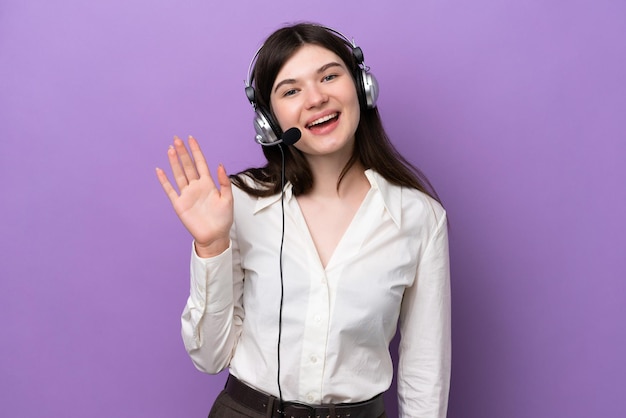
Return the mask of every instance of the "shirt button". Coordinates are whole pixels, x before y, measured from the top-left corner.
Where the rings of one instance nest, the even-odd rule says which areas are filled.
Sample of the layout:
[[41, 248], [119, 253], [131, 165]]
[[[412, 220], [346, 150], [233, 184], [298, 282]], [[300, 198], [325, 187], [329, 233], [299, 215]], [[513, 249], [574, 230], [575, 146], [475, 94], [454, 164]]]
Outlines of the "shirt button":
[[309, 395], [307, 396], [307, 400], [309, 403], [313, 403], [314, 399], [315, 398], [311, 395]]
[[314, 320], [317, 324], [318, 323], [321, 321], [321, 316], [319, 315], [315, 315]]
[[310, 361], [313, 363], [317, 363], [318, 359], [316, 356], [311, 356]]

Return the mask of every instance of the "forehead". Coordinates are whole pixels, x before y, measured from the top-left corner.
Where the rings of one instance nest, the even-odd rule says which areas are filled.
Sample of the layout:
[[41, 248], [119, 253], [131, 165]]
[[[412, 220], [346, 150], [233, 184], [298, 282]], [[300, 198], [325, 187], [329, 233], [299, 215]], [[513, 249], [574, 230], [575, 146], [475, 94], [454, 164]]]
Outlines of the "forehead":
[[346, 68], [346, 65], [340, 57], [330, 50], [318, 45], [306, 44], [299, 48], [285, 63], [278, 73], [274, 82], [274, 85], [284, 79], [298, 79], [316, 73], [318, 69], [327, 64], [333, 62], [339, 63], [342, 67]]

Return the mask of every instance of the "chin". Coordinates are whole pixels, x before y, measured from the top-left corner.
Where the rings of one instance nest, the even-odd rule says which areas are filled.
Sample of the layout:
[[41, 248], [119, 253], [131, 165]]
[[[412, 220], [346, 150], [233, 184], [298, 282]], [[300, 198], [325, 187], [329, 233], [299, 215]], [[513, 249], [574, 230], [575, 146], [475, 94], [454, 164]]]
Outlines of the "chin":
[[337, 140], [333, 138], [312, 138], [310, 137], [303, 141], [302, 140], [295, 144], [295, 147], [305, 154], [320, 156], [327, 155], [343, 154], [346, 153], [351, 156], [354, 145], [354, 140]]

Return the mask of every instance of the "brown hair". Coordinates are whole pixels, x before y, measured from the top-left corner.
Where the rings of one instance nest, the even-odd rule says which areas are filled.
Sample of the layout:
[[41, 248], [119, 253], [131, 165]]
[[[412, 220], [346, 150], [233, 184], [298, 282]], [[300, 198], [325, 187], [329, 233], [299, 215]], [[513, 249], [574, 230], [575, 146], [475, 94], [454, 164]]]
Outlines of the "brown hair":
[[[354, 76], [360, 69], [351, 52], [351, 44], [319, 24], [300, 23], [295, 25], [282, 28], [270, 35], [259, 52], [254, 67], [253, 76], [256, 93], [256, 104], [273, 113], [270, 104], [271, 89], [278, 73], [286, 62], [305, 44], [318, 45], [331, 51], [341, 58]], [[355, 146], [351, 157], [344, 168], [338, 181], [338, 185], [349, 169], [358, 161], [367, 169], [373, 169], [393, 184], [417, 189], [440, 201], [434, 189], [424, 174], [400, 155], [390, 141], [383, 127], [377, 108], [367, 109], [361, 107], [361, 116], [355, 135]], [[234, 184], [251, 195], [261, 197], [272, 195], [281, 192], [281, 174], [282, 164], [281, 151], [278, 147], [283, 147], [285, 167], [285, 180], [291, 182], [294, 196], [306, 193], [313, 187], [313, 177], [308, 162], [302, 153], [294, 147], [280, 145], [262, 148], [267, 161], [265, 166], [258, 168], [249, 168], [231, 177]], [[254, 180], [253, 185], [245, 181], [246, 177]]]

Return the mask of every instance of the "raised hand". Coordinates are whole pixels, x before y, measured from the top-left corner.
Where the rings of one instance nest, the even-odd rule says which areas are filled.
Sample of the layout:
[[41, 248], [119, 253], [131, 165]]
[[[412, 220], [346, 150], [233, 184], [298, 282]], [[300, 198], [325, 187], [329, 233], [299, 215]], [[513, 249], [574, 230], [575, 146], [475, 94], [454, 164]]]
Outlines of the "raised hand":
[[171, 185], [165, 172], [161, 168], [156, 169], [157, 178], [171, 202], [176, 213], [195, 241], [196, 251], [200, 257], [209, 257], [221, 254], [229, 246], [229, 233], [233, 220], [233, 201], [231, 184], [224, 168], [220, 163], [217, 172], [218, 188], [211, 175], [207, 164], [199, 145], [191, 135], [188, 139], [190, 154], [181, 139], [174, 137], [174, 145], [169, 148], [167, 154], [178, 191]]

